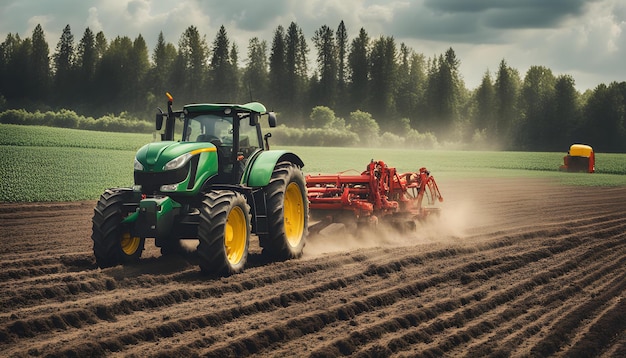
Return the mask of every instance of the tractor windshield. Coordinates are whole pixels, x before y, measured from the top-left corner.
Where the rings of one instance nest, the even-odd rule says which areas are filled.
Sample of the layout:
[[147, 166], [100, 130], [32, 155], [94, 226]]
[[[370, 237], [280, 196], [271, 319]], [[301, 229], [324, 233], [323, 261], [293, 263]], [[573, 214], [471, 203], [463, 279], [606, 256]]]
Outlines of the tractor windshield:
[[186, 128], [184, 128], [182, 141], [203, 142], [210, 142], [218, 146], [224, 145], [228, 145], [232, 146], [233, 138], [232, 116], [225, 117], [212, 114], [201, 114], [196, 116], [188, 118]]

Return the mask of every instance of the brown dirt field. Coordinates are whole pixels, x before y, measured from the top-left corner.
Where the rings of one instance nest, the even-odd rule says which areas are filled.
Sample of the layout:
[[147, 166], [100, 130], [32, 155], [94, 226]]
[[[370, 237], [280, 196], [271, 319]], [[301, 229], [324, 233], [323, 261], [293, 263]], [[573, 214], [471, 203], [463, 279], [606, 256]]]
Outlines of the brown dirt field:
[[396, 233], [357, 238], [341, 235], [310, 238], [302, 259], [276, 263], [262, 261], [258, 245], [253, 243], [248, 267], [243, 273], [225, 278], [203, 276], [190, 257], [162, 257], [149, 239], [140, 264], [97, 269], [91, 249], [91, 218], [95, 202], [0, 204], [0, 356], [296, 356], [330, 357], [443, 356], [527, 356], [626, 357], [626, 188], [590, 188], [557, 186], [543, 180], [513, 179], [470, 179], [439, 183], [445, 199], [442, 215], [408, 236]]

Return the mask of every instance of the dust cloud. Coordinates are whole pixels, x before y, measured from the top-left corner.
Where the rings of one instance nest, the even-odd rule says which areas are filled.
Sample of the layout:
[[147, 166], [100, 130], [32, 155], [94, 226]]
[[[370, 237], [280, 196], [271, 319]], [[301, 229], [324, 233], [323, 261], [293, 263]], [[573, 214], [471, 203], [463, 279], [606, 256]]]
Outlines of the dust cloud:
[[[347, 252], [365, 248], [411, 246], [426, 244], [452, 244], [460, 242], [467, 236], [471, 228], [487, 224], [486, 214], [476, 204], [470, 201], [462, 201], [450, 200], [438, 205], [439, 213], [431, 215], [424, 221], [416, 222], [416, 230], [403, 231], [381, 222], [374, 228], [363, 229], [357, 230], [343, 224], [337, 223], [330, 225], [316, 234], [309, 235], [303, 254], [305, 258], [317, 257], [328, 253]], [[195, 239], [180, 240], [180, 245], [184, 252], [189, 253], [196, 251], [199, 241]]]
[[182, 239], [184, 240], [180, 240], [180, 245], [183, 250], [187, 253], [190, 253], [196, 251], [199, 244], [199, 240], [195, 239]]
[[473, 203], [469, 202], [451, 202], [446, 205], [439, 205], [440, 210], [438, 214], [431, 215], [421, 222], [416, 222], [416, 230], [400, 230], [384, 223], [380, 223], [375, 227], [366, 229], [356, 230], [343, 224], [332, 224], [317, 234], [309, 236], [304, 252], [304, 257], [315, 257], [330, 253], [345, 252], [365, 248], [411, 246], [426, 244], [439, 244], [443, 243], [450, 244], [462, 242], [472, 228], [486, 223], [486, 219], [483, 215], [479, 221], [475, 219], [480, 211]]

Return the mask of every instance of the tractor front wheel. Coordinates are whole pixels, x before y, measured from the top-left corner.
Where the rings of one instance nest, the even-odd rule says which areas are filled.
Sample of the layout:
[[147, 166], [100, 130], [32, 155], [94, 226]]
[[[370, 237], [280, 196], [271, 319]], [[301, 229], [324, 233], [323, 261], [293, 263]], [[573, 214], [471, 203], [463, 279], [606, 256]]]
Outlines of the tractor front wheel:
[[268, 235], [259, 235], [260, 245], [263, 249], [262, 254], [275, 260], [285, 260], [301, 257], [303, 250], [308, 230], [308, 220], [309, 210], [305, 180], [301, 170], [298, 166], [290, 162], [280, 162], [275, 167], [268, 185], [265, 189], [267, 203], [268, 221]]
[[225, 190], [215, 190], [206, 194], [202, 203], [198, 231], [199, 244], [197, 250], [200, 261], [200, 266], [203, 272], [224, 275], [234, 274], [243, 271], [247, 259], [251, 228], [250, 208], [244, 196], [238, 193]]
[[119, 264], [129, 263], [138, 261], [144, 248], [145, 239], [132, 235], [130, 229], [127, 225], [123, 225], [122, 221], [130, 212], [123, 204], [132, 200], [132, 190], [124, 188], [118, 188], [114, 189], [107, 189], [101, 196], [94, 210], [94, 215], [92, 219], [92, 236], [94, 253], [98, 266], [102, 268], [109, 267]]

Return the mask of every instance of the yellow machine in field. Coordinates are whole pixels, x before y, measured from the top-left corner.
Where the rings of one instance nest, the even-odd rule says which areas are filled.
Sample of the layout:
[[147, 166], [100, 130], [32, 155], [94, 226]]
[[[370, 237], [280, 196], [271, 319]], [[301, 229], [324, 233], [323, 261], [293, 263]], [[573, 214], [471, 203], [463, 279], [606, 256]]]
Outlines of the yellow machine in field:
[[563, 171], [574, 172], [582, 172], [595, 173], [595, 157], [593, 149], [591, 146], [582, 144], [572, 144], [568, 153], [563, 159], [565, 163], [558, 168]]

